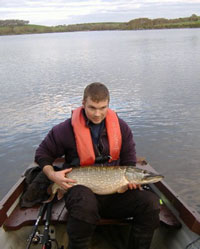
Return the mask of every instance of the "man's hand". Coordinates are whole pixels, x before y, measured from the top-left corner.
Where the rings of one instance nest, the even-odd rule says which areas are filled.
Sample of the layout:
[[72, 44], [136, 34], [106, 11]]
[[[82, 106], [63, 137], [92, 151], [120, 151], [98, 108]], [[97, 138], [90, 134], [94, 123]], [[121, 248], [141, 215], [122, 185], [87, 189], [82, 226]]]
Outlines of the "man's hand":
[[128, 188], [131, 190], [136, 189], [143, 190], [143, 189], [140, 184], [128, 183]]
[[72, 172], [72, 168], [68, 169], [66, 169], [59, 171], [54, 171], [53, 167], [49, 165], [46, 165], [43, 169], [43, 171], [51, 181], [55, 182], [58, 185], [63, 189], [66, 190], [74, 185], [72, 184], [76, 182], [76, 181], [72, 179], [68, 178], [67, 179], [67, 175], [71, 170]]

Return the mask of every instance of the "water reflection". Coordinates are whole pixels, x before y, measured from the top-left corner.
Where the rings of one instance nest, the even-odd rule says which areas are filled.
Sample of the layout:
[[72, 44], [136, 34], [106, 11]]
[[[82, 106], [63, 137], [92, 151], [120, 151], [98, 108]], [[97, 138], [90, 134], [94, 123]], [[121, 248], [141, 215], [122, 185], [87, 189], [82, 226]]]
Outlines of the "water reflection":
[[0, 37], [0, 58], [0, 79], [1, 94], [0, 103], [1, 108], [0, 131], [0, 146], [1, 168], [0, 195], [3, 196], [27, 166], [33, 159], [35, 149], [52, 126], [70, 117], [71, 111], [81, 104], [83, 88], [90, 82], [99, 81], [106, 83], [110, 89], [111, 97], [110, 107], [117, 111], [118, 115], [126, 120], [133, 131], [137, 147], [137, 155], [144, 156], [161, 173], [165, 175], [166, 180], [186, 201], [191, 202], [192, 197], [194, 207], [200, 208], [199, 190], [194, 186], [200, 183], [199, 171], [200, 131], [200, 107], [199, 103], [200, 79], [200, 29], [186, 30], [140, 31], [132, 32], [88, 32], [53, 34], [12, 36]]

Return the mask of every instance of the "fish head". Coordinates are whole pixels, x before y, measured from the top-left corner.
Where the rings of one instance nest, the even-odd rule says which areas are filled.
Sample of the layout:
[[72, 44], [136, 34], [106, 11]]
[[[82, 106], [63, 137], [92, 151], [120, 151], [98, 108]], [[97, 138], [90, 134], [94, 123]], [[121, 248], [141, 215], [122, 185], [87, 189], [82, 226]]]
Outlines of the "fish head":
[[159, 175], [149, 171], [141, 169], [132, 166], [128, 166], [130, 167], [127, 167], [125, 174], [126, 179], [131, 183], [140, 184], [145, 184], [154, 183], [159, 181], [163, 179], [164, 177], [161, 175]]

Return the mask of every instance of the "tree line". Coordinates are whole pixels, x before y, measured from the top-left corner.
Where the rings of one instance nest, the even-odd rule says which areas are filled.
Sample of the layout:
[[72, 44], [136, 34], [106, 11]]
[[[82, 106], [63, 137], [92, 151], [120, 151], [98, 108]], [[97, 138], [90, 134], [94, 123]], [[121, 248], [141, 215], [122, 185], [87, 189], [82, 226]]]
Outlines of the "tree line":
[[184, 18], [169, 19], [163, 18], [152, 19], [146, 18], [140, 18], [132, 20], [127, 23], [129, 28], [132, 29], [153, 29], [172, 28], [193, 27], [197, 27], [196, 26], [200, 27], [200, 16], [198, 16], [195, 14], [192, 15], [192, 16]]
[[93, 23], [74, 24], [70, 25], [48, 26], [35, 25], [29, 24], [29, 21], [17, 20], [0, 20], [0, 35], [15, 34], [26, 34], [39, 33], [62, 32], [87, 31], [113, 30], [132, 30], [155, 29], [178, 28], [200, 28], [200, 16], [194, 14], [189, 17], [172, 19], [160, 18], [153, 19], [145, 18], [139, 18], [131, 20], [128, 22], [115, 22]]
[[13, 19], [9, 19], [5, 20], [0, 20], [0, 27], [13, 26], [21, 26], [29, 24], [29, 21]]

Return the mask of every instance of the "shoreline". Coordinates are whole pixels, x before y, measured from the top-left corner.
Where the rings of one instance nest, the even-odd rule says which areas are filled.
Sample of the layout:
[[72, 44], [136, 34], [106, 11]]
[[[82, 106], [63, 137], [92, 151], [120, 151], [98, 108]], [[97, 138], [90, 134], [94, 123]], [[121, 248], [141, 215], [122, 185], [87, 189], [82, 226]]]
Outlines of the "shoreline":
[[57, 31], [51, 32], [53, 31], [45, 32], [34, 32], [30, 33], [32, 32], [22, 33], [13, 33], [1, 34], [0, 32], [0, 37], [2, 36], [6, 36], [23, 35], [32, 35], [37, 34], [35, 35], [42, 34], [47, 34], [60, 33], [64, 33], [87, 32], [93, 32], [110, 31], [142, 31], [159, 30], [157, 31], [162, 30], [170, 30], [174, 29], [172, 30], [179, 29], [199, 29], [200, 27], [200, 26], [198, 27], [190, 27], [174, 28], [176, 27], [170, 28], [162, 28], [146, 29], [131, 29], [133, 30], [126, 29], [128, 30], [122, 29], [124, 30], [120, 29], [103, 30], [85, 30], [69, 31]]
[[172, 19], [158, 18], [157, 19], [141, 18], [131, 20], [128, 22], [114, 22], [92, 23], [87, 23], [64, 25], [53, 26], [49, 26], [29, 24], [29, 21], [15, 20], [10, 20], [0, 21], [0, 36], [9, 35], [39, 34], [48, 33], [74, 32], [87, 31], [126, 31], [151, 30], [174, 29], [181, 29], [200, 28], [200, 17], [194, 14], [189, 17]]

